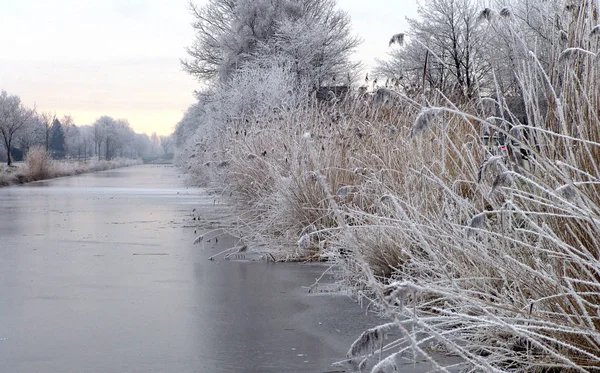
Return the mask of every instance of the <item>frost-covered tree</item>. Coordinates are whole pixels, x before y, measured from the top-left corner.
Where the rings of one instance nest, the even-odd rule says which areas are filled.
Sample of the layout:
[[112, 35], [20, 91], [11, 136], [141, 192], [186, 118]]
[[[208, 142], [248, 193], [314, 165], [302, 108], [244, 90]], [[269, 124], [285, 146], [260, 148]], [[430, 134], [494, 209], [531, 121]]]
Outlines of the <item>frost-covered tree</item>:
[[45, 149], [48, 153], [49, 149], [50, 131], [50, 130], [53, 123], [56, 118], [56, 114], [53, 113], [48, 111], [47, 112], [43, 112], [39, 117], [41, 122], [42, 122], [44, 129], [44, 141]]
[[[212, 109], [212, 119], [223, 122], [239, 122], [254, 119], [267, 120], [278, 112], [292, 109], [301, 103], [308, 95], [310, 81], [298, 78], [297, 72], [285, 56], [275, 56], [267, 60], [256, 60], [248, 63], [242, 68], [236, 71], [228, 82], [219, 84], [211, 94], [210, 99], [205, 98], [210, 107], [215, 105], [209, 99], [214, 100], [227, 109], [219, 112]], [[220, 113], [219, 117], [214, 115]]]
[[71, 130], [75, 127], [75, 125], [73, 117], [69, 114], [64, 114], [61, 120], [61, 123], [64, 134], [65, 140], [65, 156], [69, 156], [70, 155], [69, 151], [70, 151], [71, 142], [70, 141], [71, 137], [70, 134]]
[[82, 156], [86, 158], [85, 152], [82, 152], [83, 149], [81, 129], [80, 126], [72, 125], [66, 137], [66, 143], [68, 143], [68, 156], [72, 157], [76, 157], [80, 160]]
[[279, 54], [287, 56], [296, 69], [298, 74], [313, 78], [315, 84], [319, 84], [330, 78], [352, 72], [356, 66], [349, 62], [349, 57], [360, 41], [350, 33], [350, 17], [344, 12], [337, 9], [335, 0], [210, 0], [208, 4], [200, 7], [189, 4], [195, 19], [193, 26], [196, 31], [195, 39], [188, 52], [191, 58], [181, 62], [187, 72], [201, 80], [213, 80], [218, 77], [224, 82], [249, 61]]
[[177, 162], [188, 157], [201, 148], [203, 153], [207, 144], [224, 131], [228, 129], [234, 132], [241, 132], [258, 123], [263, 127], [275, 120], [283, 113], [293, 111], [309, 100], [309, 83], [305, 80], [298, 81], [297, 75], [285, 57], [277, 56], [271, 59], [263, 59], [250, 61], [234, 73], [227, 82], [218, 82], [198, 94], [198, 102], [190, 107], [182, 119], [177, 125], [174, 133], [176, 150], [175, 155]]
[[157, 156], [159, 151], [160, 143], [160, 139], [156, 132], [153, 132], [150, 137], [151, 145], [151, 150], [152, 156]]
[[98, 159], [100, 159], [101, 149], [103, 142], [104, 144], [106, 127], [113, 121], [114, 121], [111, 117], [107, 116], [102, 116], [95, 121], [92, 126], [93, 128], [93, 140], [95, 148], [95, 153]]
[[173, 139], [173, 135], [169, 135], [167, 136], [160, 136], [160, 144], [163, 151], [163, 156], [167, 159], [172, 159], [174, 154], [173, 153], [173, 147], [174, 143]]
[[335, 2], [324, 3], [321, 7], [315, 4], [307, 9], [302, 17], [287, 17], [278, 22], [276, 31], [271, 40], [259, 45], [259, 55], [269, 59], [275, 56], [287, 61], [290, 70], [299, 82], [307, 83], [312, 88], [328, 85], [350, 84], [357, 70], [358, 64], [350, 62], [351, 55], [359, 44], [359, 40], [351, 35], [350, 24], [350, 19], [344, 12], [335, 10]]
[[151, 156], [151, 149], [152, 145], [150, 139], [147, 134], [143, 133], [141, 134], [135, 133], [133, 140], [133, 147], [136, 157], [147, 158]]
[[28, 108], [23, 105], [19, 96], [13, 95], [8, 95], [7, 91], [2, 90], [0, 93], [0, 135], [2, 136], [3, 144], [7, 153], [7, 163], [10, 167], [12, 160], [11, 152], [15, 135], [19, 133], [34, 114], [36, 110]]
[[82, 126], [78, 126], [72, 123], [65, 131], [65, 142], [66, 152], [67, 156], [80, 158], [84, 154], [80, 148], [80, 143], [83, 139], [82, 138]]
[[[392, 51], [390, 61], [380, 61], [377, 70], [381, 74], [407, 87], [416, 87], [420, 90], [429, 88], [438, 89], [447, 94], [457, 97], [471, 97], [484, 81], [489, 70], [488, 58], [483, 54], [487, 36], [481, 31], [483, 26], [479, 16], [482, 7], [480, 1], [468, 0], [427, 0], [418, 7], [418, 18], [408, 19], [410, 30], [406, 44]], [[422, 86], [425, 81], [426, 87]]]
[[17, 148], [18, 147], [25, 155], [33, 146], [38, 145], [44, 146], [45, 142], [45, 126], [42, 120], [40, 115], [33, 115], [26, 123], [21, 131], [17, 135], [16, 139], [14, 140]]
[[106, 159], [110, 159], [111, 147], [112, 132], [115, 125], [115, 121], [112, 117], [108, 116], [102, 116], [95, 121], [93, 125], [94, 131], [94, 141], [96, 149], [96, 153], [99, 160], [101, 157], [103, 153], [105, 158]]
[[93, 143], [94, 134], [94, 130], [93, 126], [89, 125], [82, 125], [84, 126], [79, 126], [74, 129], [73, 133], [76, 134], [73, 138], [74, 139], [73, 143], [75, 148], [73, 150], [73, 156], [75, 153], [80, 160], [83, 156], [84, 161], [85, 160], [93, 155], [94, 150]]
[[136, 134], [131, 128], [129, 122], [125, 119], [117, 119], [107, 116], [102, 116], [95, 121], [92, 127], [93, 131], [92, 137], [94, 142], [98, 158], [104, 157], [105, 159], [109, 160], [115, 157], [128, 157], [132, 158], [136, 157]]
[[117, 119], [115, 125], [114, 137], [113, 146], [113, 156], [125, 157], [129, 157], [131, 158], [135, 157], [134, 153], [135, 153], [134, 147], [135, 133], [131, 127], [127, 119]]
[[194, 140], [196, 132], [198, 128], [206, 117], [205, 106], [200, 100], [188, 108], [180, 121], [176, 124], [174, 134], [173, 132], [175, 150], [174, 151], [175, 162], [181, 164], [187, 160], [192, 153], [194, 145]]
[[390, 59], [378, 62], [377, 71], [409, 92], [414, 91], [418, 92], [430, 87], [448, 94], [458, 91], [465, 92], [470, 97], [476, 90], [485, 95], [519, 96], [523, 83], [518, 78], [519, 72], [527, 62], [532, 51], [553, 83], [560, 84], [562, 66], [561, 53], [568, 48], [580, 48], [595, 53], [597, 40], [587, 35], [598, 23], [597, 1], [574, 2], [565, 0], [497, 0], [486, 2], [475, 0], [428, 0], [419, 7], [419, 17], [409, 21], [410, 28], [406, 34], [405, 44], [390, 51]]

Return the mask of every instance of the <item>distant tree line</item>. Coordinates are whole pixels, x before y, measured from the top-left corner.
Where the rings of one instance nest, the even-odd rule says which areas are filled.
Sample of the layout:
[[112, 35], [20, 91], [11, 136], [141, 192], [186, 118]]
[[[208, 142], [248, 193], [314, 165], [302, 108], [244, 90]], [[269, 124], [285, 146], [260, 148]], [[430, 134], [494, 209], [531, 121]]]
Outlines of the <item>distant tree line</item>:
[[16, 95], [10, 95], [4, 89], [0, 93], [0, 138], [2, 142], [0, 149], [0, 161], [5, 162], [9, 165], [14, 161], [19, 161], [24, 159], [29, 150], [35, 146], [42, 146], [53, 159], [69, 159], [86, 160], [92, 158], [109, 160], [118, 157], [135, 159], [140, 158], [149, 159], [158, 157], [173, 158], [173, 142], [170, 136], [158, 136], [155, 132], [150, 136], [143, 134], [135, 133], [126, 119], [117, 119], [107, 116], [100, 117], [94, 123], [86, 125], [76, 125], [72, 117], [68, 114], [58, 118], [55, 114], [48, 112], [38, 113], [35, 108], [29, 108], [22, 103], [20, 97]]

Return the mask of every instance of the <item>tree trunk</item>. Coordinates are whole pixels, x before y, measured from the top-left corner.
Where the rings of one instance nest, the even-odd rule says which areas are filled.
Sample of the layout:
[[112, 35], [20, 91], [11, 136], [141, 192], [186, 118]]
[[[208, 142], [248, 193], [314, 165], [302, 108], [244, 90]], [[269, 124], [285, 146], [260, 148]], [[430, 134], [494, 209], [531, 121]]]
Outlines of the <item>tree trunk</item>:
[[12, 165], [12, 160], [10, 148], [11, 148], [11, 142], [9, 138], [4, 134], [3, 135], [4, 143], [6, 148], [7, 154], [7, 165], [10, 166]]

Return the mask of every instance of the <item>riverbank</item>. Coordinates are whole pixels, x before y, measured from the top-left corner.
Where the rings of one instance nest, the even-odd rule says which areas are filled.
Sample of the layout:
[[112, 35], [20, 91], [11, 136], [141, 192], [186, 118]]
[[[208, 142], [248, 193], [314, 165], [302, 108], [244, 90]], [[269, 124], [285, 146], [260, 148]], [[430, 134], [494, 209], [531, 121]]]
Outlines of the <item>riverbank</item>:
[[64, 161], [45, 159], [29, 160], [22, 163], [16, 163], [10, 166], [4, 164], [0, 166], [0, 187], [18, 184], [67, 176], [72, 176], [92, 172], [101, 171], [141, 164], [141, 160], [125, 159], [122, 158], [111, 160]]

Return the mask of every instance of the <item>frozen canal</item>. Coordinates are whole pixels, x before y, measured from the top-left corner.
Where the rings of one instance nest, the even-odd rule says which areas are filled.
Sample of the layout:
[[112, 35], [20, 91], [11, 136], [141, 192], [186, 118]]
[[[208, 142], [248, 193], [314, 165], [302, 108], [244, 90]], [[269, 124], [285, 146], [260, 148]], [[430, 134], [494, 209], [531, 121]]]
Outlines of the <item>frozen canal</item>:
[[220, 240], [218, 244], [193, 245], [194, 229], [187, 227], [192, 209], [210, 208], [213, 200], [197, 189], [185, 188], [176, 168], [163, 166], [139, 166], [0, 189], [0, 372], [130, 372], [333, 372], [345, 370], [331, 366], [332, 362], [343, 359], [352, 341], [367, 327], [372, 326], [358, 306], [345, 296], [308, 295], [303, 287], [312, 284], [325, 267], [261, 262], [207, 261], [208, 256], [233, 243]]

